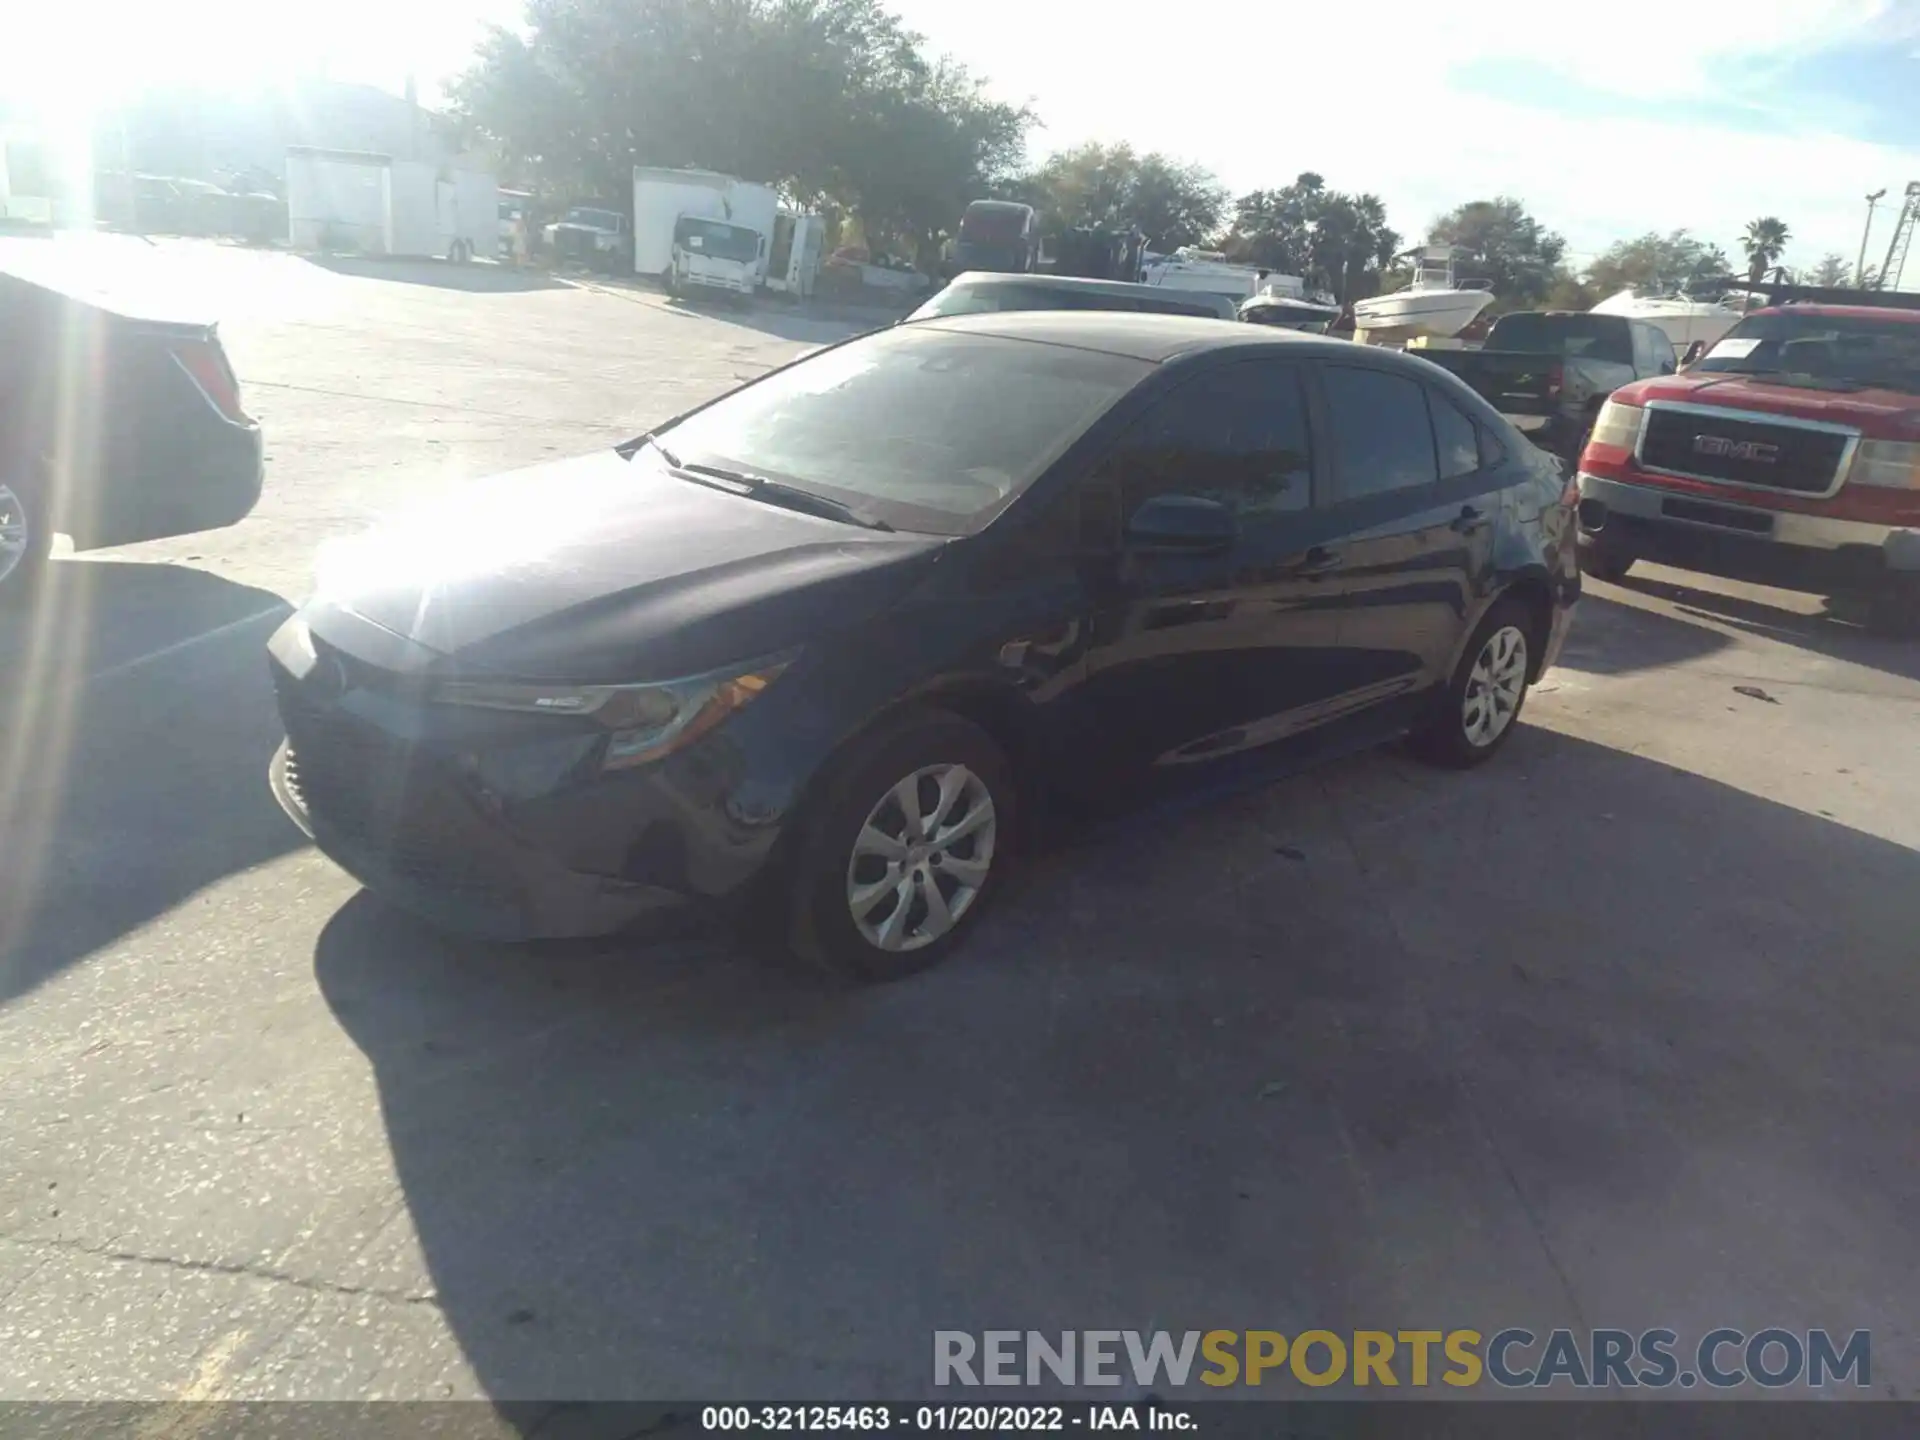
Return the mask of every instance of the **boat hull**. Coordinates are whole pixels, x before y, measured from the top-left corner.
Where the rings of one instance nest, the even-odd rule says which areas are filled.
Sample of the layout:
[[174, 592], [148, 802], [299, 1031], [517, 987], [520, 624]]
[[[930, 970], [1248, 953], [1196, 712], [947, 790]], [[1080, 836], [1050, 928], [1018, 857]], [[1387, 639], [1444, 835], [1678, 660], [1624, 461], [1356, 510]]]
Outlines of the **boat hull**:
[[1450, 339], [1470, 324], [1495, 300], [1492, 292], [1481, 290], [1411, 290], [1395, 292], [1354, 303], [1353, 310], [1357, 331], [1365, 331], [1368, 339], [1389, 340], [1429, 336]]

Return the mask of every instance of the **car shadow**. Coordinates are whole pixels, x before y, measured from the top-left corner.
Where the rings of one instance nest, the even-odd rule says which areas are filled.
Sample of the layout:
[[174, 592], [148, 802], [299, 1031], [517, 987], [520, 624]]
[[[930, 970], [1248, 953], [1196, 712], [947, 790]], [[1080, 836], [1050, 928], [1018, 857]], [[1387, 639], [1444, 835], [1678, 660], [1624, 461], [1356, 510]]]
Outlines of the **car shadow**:
[[1557, 665], [1563, 669], [1599, 675], [1620, 675], [1682, 664], [1727, 649], [1735, 642], [1713, 629], [1609, 598], [1587, 582]]
[[300, 257], [309, 263], [339, 275], [471, 293], [514, 293], [577, 288], [572, 282], [540, 270], [490, 263], [457, 264], [438, 259], [381, 257], [337, 254], [307, 254]]
[[[1780, 1297], [1825, 1295], [1857, 1325], [1911, 1334], [1917, 1305], [1883, 1279], [1920, 1263], [1908, 1208], [1920, 1145], [1912, 934], [1920, 933], [1920, 853], [1645, 758], [1526, 725], [1495, 767], [1462, 777], [1374, 754], [1037, 861], [959, 958], [900, 985], [840, 991], [755, 960], [717, 932], [560, 951], [496, 949], [440, 938], [362, 896], [336, 912], [315, 948], [319, 988], [371, 1065], [410, 1222], [364, 1262], [382, 1283], [429, 1290], [478, 1385], [495, 1401], [929, 1395], [935, 1329], [1208, 1328], [1231, 1314], [1279, 1328], [1407, 1325], [1439, 1311], [1540, 1328], [1649, 1304], [1677, 1328], [1763, 1311], [1778, 1324], [1819, 1323]], [[1845, 1247], [1801, 1244], [1846, 1215]]]
[[1763, 600], [1631, 573], [1620, 584], [1634, 593], [1667, 601], [1682, 612], [1811, 652], [1907, 678], [1920, 680], [1920, 641], [1872, 635], [1860, 625], [1831, 610], [1810, 614], [1767, 603]]
[[280, 734], [263, 658], [265, 640], [290, 609], [279, 596], [185, 566], [56, 559], [32, 608], [0, 611], [0, 1005], [10, 1001], [226, 876], [295, 848], [302, 840], [273, 804], [262, 777]]

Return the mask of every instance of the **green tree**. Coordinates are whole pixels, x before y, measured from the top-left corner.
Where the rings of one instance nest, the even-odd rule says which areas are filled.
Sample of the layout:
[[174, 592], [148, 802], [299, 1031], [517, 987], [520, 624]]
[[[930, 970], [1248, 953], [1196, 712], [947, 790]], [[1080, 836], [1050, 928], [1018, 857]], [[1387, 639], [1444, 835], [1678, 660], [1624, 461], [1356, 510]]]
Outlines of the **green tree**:
[[1656, 294], [1699, 288], [1712, 280], [1723, 280], [1732, 272], [1728, 258], [1720, 247], [1700, 241], [1683, 228], [1664, 235], [1654, 232], [1613, 244], [1590, 265], [1584, 278], [1588, 289], [1601, 299], [1628, 288]]
[[1842, 253], [1830, 252], [1822, 257], [1811, 273], [1810, 284], [1823, 287], [1846, 287], [1853, 281], [1852, 265]]
[[1248, 193], [1236, 200], [1233, 224], [1222, 244], [1229, 255], [1243, 263], [1301, 276], [1317, 287], [1331, 291], [1343, 301], [1374, 292], [1400, 245], [1400, 236], [1388, 226], [1382, 201], [1372, 194], [1352, 195], [1328, 189], [1319, 173], [1302, 172], [1291, 186]]
[[1559, 276], [1566, 243], [1561, 236], [1545, 229], [1518, 200], [1500, 195], [1494, 199], [1469, 202], [1438, 218], [1428, 230], [1428, 243], [1454, 245], [1462, 270], [1491, 281], [1500, 309], [1535, 307], [1547, 298]]
[[1203, 243], [1219, 228], [1227, 196], [1213, 175], [1201, 167], [1154, 152], [1139, 154], [1129, 145], [1092, 142], [1055, 155], [1007, 189], [1008, 196], [1034, 203], [1049, 230], [1091, 226], [1113, 227], [1130, 222], [1139, 226], [1151, 248], [1161, 251]]
[[555, 195], [626, 200], [633, 165], [702, 166], [777, 185], [801, 202], [858, 213], [870, 230], [923, 242], [1020, 162], [1031, 113], [990, 100], [964, 68], [925, 58], [919, 38], [875, 0], [528, 0], [523, 32], [491, 29], [452, 95], [462, 116], [506, 158], [515, 172]]
[[1791, 237], [1791, 233], [1786, 223], [1775, 217], [1768, 216], [1755, 219], [1747, 225], [1741, 243], [1749, 262], [1748, 279], [1756, 282], [1761, 280], [1767, 270], [1777, 262]]
[[1543, 302], [1544, 308], [1557, 310], [1585, 311], [1605, 297], [1577, 276], [1563, 264], [1554, 273]]

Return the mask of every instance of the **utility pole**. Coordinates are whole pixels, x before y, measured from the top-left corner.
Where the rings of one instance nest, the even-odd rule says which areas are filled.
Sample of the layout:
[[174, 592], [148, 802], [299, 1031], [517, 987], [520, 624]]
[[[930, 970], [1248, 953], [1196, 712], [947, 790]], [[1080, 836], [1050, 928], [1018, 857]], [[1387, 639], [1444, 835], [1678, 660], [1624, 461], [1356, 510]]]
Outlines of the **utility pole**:
[[1879, 200], [1887, 194], [1885, 187], [1866, 196], [1867, 216], [1856, 267], [1856, 288], [1865, 289], [1865, 257], [1869, 239], [1874, 210]]

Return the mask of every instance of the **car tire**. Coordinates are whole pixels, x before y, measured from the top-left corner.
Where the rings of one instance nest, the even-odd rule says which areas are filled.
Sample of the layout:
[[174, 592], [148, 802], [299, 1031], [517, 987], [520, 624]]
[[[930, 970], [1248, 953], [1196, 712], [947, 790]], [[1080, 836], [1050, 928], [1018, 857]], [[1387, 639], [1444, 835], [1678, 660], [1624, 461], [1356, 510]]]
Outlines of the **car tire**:
[[1446, 768], [1467, 769], [1486, 762], [1512, 737], [1525, 702], [1534, 655], [1541, 642], [1535, 617], [1526, 606], [1513, 599], [1498, 600], [1475, 629], [1450, 680], [1423, 724], [1409, 738], [1410, 749], [1421, 759]]
[[895, 980], [927, 969], [943, 960], [971, 933], [1011, 863], [1017, 800], [1010, 767], [1001, 748], [983, 729], [950, 712], [921, 709], [856, 742], [847, 759], [827, 780], [811, 822], [800, 833], [791, 880], [788, 940], [793, 951], [839, 979], [867, 983]]
[[38, 505], [34, 491], [25, 482], [0, 476], [0, 606], [22, 604], [39, 587], [52, 549], [53, 533]]
[[1635, 563], [1636, 557], [1602, 541], [1582, 539], [1577, 544], [1578, 561], [1582, 573], [1609, 583], [1618, 583], [1625, 578]]

